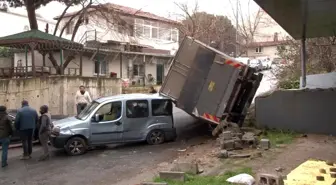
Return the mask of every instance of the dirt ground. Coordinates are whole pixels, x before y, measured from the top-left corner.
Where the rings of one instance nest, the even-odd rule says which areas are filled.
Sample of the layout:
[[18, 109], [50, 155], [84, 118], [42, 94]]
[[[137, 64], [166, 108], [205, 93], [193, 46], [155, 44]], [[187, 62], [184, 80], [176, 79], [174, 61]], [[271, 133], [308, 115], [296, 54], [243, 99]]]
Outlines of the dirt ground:
[[[196, 162], [199, 164], [199, 168], [204, 171], [201, 175], [218, 175], [230, 170], [234, 170], [235, 168], [248, 167], [252, 168], [253, 173], [263, 172], [268, 173], [286, 175], [292, 170], [308, 159], [315, 159], [336, 161], [336, 137], [317, 135], [308, 135], [304, 137], [298, 135], [291, 144], [272, 146], [271, 150], [263, 151], [256, 149], [246, 149], [236, 152], [243, 153], [253, 153], [252, 157], [248, 158], [232, 159], [233, 158], [223, 159], [219, 159], [216, 155], [218, 151], [215, 140], [209, 139], [196, 146], [192, 146], [183, 150], [181, 150], [177, 158], [173, 161], [161, 163], [149, 171], [140, 175], [133, 179], [146, 180], [150, 180], [153, 176], [157, 175], [157, 172], [164, 170], [169, 170], [178, 162]], [[258, 153], [262, 155], [260, 156], [254, 154]]]

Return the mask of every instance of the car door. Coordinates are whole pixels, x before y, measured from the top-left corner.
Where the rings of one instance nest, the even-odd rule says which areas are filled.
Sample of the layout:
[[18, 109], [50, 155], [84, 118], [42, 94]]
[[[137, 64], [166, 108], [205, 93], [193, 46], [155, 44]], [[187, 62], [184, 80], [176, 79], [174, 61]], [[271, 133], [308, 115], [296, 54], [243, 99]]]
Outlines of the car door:
[[126, 103], [126, 110], [125, 108], [126, 114], [124, 127], [123, 140], [126, 141], [137, 141], [143, 139], [144, 135], [146, 132], [147, 125], [151, 124], [150, 123], [149, 114], [149, 105], [148, 100], [142, 99], [144, 100], [139, 99], [141, 100], [127, 100]]
[[174, 127], [173, 114], [173, 105], [171, 100], [165, 99], [152, 99], [151, 102], [152, 111], [153, 123], [151, 124], [159, 124], [162, 129], [168, 128], [172, 128]]
[[99, 108], [95, 113], [92, 119], [91, 120], [90, 126], [91, 136], [90, 140], [91, 144], [95, 145], [96, 144], [104, 144], [121, 142], [122, 140], [123, 125], [122, 120], [123, 122], [122, 109], [122, 102], [120, 101], [116, 101], [114, 102], [110, 102], [106, 103]]

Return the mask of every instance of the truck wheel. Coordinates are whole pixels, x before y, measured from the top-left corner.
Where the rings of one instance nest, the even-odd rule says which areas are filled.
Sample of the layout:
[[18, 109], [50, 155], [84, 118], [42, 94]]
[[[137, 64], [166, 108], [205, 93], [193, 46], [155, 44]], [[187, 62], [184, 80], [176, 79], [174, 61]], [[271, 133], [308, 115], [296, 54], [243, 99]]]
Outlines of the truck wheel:
[[70, 139], [69, 139], [66, 144], [65, 147], [65, 151], [66, 151], [68, 155], [75, 156], [84, 154], [87, 150], [87, 145], [85, 140], [79, 137], [74, 137]]
[[152, 145], [156, 145], [161, 144], [165, 141], [165, 136], [163, 131], [159, 130], [155, 130], [151, 131], [147, 136], [147, 140], [146, 138], [148, 144]]

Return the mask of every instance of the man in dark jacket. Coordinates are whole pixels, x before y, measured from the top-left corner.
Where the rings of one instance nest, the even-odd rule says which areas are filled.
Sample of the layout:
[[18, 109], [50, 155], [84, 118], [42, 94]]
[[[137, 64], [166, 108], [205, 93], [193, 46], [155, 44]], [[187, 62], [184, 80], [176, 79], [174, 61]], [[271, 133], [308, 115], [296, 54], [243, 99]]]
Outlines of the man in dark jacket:
[[13, 132], [10, 119], [9, 118], [6, 112], [6, 107], [4, 106], [0, 106], [0, 142], [2, 146], [2, 167], [6, 167], [8, 165], [7, 163], [8, 149], [10, 141], [10, 136], [11, 136]]
[[32, 150], [32, 141], [34, 130], [36, 126], [38, 119], [38, 115], [35, 109], [29, 107], [28, 101], [24, 100], [22, 102], [22, 108], [17, 111], [17, 113], [15, 121], [15, 128], [20, 132], [20, 136], [22, 141], [23, 151], [23, 155], [20, 160], [26, 160], [31, 158]]
[[39, 121], [39, 137], [43, 150], [43, 154], [39, 159], [39, 161], [43, 161], [44, 160], [49, 159], [49, 150], [48, 145], [49, 137], [51, 130], [51, 117], [49, 113], [48, 112], [48, 106], [46, 105], [44, 105], [40, 107], [40, 113], [41, 115]]

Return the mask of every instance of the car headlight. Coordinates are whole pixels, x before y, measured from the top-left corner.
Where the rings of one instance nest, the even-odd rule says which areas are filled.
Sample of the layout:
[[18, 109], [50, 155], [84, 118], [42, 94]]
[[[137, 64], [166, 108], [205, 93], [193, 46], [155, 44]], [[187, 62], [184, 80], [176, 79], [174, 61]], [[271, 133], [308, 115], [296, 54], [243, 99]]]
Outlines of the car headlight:
[[60, 134], [69, 135], [73, 134], [72, 133], [70, 129], [68, 128], [64, 128], [66, 129], [61, 129], [60, 132]]

